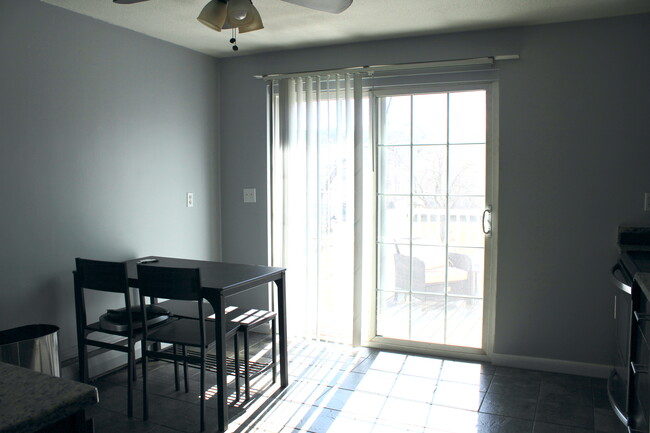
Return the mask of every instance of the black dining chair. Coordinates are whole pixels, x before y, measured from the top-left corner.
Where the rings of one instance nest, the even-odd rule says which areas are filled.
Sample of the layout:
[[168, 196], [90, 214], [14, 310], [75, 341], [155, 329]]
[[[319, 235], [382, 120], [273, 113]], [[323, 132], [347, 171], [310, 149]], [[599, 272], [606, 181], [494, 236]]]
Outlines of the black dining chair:
[[[196, 307], [193, 303], [185, 301], [171, 300], [160, 301], [156, 298], [152, 298], [152, 302], [164, 311], [169, 311], [173, 317], [187, 319], [198, 319], [198, 312]], [[227, 334], [227, 338], [233, 337], [234, 347], [234, 362], [228, 367], [228, 371], [235, 375], [239, 368], [239, 355], [238, 336]], [[203, 300], [203, 313], [207, 320], [212, 321], [215, 319], [214, 310], [209, 302]], [[238, 315], [238, 308], [233, 306], [225, 308], [226, 322], [230, 321], [234, 317]], [[188, 392], [188, 363], [183, 363], [185, 387], [186, 392]], [[236, 401], [239, 401], [240, 397], [239, 376], [235, 377], [236, 385]], [[175, 377], [177, 391], [179, 388], [179, 381], [175, 363]], [[229, 324], [228, 332], [237, 324]], [[209, 362], [209, 367], [216, 371], [214, 366]], [[213, 355], [208, 354], [208, 359]]]
[[[250, 400], [250, 382], [251, 376], [250, 345], [249, 339], [250, 331], [270, 322], [271, 326], [271, 335], [272, 359], [269, 365], [272, 369], [272, 380], [274, 384], [276, 380], [277, 370], [276, 324], [277, 312], [258, 309], [250, 309], [246, 311], [236, 306], [230, 306], [226, 308], [226, 321], [229, 327], [238, 326], [243, 336], [244, 356], [244, 370], [243, 375], [245, 382], [245, 401]], [[174, 316], [183, 318], [194, 319], [198, 318], [196, 308], [192, 308], [188, 307], [187, 303], [173, 300], [168, 300], [155, 304], [161, 307], [172, 312]], [[204, 302], [203, 309], [205, 316], [210, 321], [216, 320], [212, 307], [208, 302]], [[256, 363], [253, 374], [257, 374], [268, 367]], [[239, 376], [242, 373], [239, 368], [239, 362], [235, 358], [235, 368]], [[239, 400], [239, 386], [236, 399]], [[237, 346], [234, 351], [237, 352]]]
[[250, 400], [250, 380], [251, 376], [250, 367], [250, 349], [249, 334], [251, 330], [259, 327], [270, 322], [271, 324], [271, 338], [272, 356], [270, 365], [272, 369], [272, 382], [276, 383], [277, 356], [276, 341], [276, 323], [277, 313], [270, 311], [258, 309], [249, 309], [248, 311], [237, 314], [230, 320], [239, 326], [244, 338], [243, 342], [244, 348], [244, 367], [245, 389], [245, 401]]
[[[204, 310], [204, 306], [199, 269], [178, 268], [137, 265], [140, 301], [144, 302], [145, 297], [164, 298], [174, 301], [187, 301], [196, 310], [194, 318], [175, 317], [170, 322], [151, 330], [146, 326], [146, 312], [144, 322], [142, 343], [143, 407], [143, 419], [148, 420], [147, 363], [148, 358], [160, 359], [183, 363], [185, 371], [186, 391], [188, 391], [187, 378], [187, 365], [197, 365], [200, 369], [200, 429], [205, 432], [205, 376], [207, 351], [215, 344], [216, 338], [214, 325], [198, 318], [207, 318]], [[227, 320], [226, 339], [233, 338], [235, 343], [235, 371], [239, 370], [237, 335], [239, 326], [234, 323]], [[172, 344], [172, 350], [150, 350], [149, 345], [158, 344]], [[239, 400], [239, 376], [235, 375], [237, 394]], [[187, 351], [186, 347], [198, 348], [198, 354], [194, 351]]]
[[[127, 398], [128, 416], [133, 417], [133, 387], [132, 382], [136, 380], [134, 344], [141, 339], [142, 334], [134, 328], [126, 265], [119, 262], [100, 261], [76, 258], [76, 269], [73, 273], [74, 283], [79, 369], [80, 382], [88, 383], [89, 378], [87, 346], [92, 346], [126, 353], [128, 358], [128, 375]], [[117, 293], [123, 295], [125, 308], [126, 322], [120, 329], [109, 329], [102, 327], [99, 321], [88, 324], [87, 320], [86, 305], [84, 293], [85, 289], [97, 291]], [[111, 343], [97, 339], [95, 334], [107, 334], [122, 337], [119, 341]]]

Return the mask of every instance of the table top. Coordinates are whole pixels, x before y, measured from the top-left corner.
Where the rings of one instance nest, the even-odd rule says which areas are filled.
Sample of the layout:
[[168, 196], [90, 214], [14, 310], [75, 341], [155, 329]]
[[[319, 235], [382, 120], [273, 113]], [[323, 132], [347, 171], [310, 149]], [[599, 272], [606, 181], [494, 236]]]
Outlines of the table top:
[[14, 433], [33, 432], [69, 416], [98, 402], [97, 389], [93, 386], [44, 374], [22, 367], [0, 362], [0, 431]]
[[137, 261], [150, 258], [158, 260], [146, 266], [159, 266], [185, 268], [200, 268], [201, 282], [203, 289], [224, 291], [230, 294], [258, 286], [265, 283], [280, 279], [286, 268], [208, 261], [151, 256], [126, 261], [129, 283], [132, 287], [137, 287]]

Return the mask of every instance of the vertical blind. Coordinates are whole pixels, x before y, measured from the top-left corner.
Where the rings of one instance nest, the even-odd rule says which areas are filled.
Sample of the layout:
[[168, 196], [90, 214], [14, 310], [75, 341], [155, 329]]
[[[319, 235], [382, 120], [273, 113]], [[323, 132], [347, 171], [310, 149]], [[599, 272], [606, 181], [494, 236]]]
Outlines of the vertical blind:
[[480, 58], [439, 61], [411, 64], [374, 66], [325, 71], [259, 76], [268, 82], [270, 98], [272, 264], [287, 268], [288, 312], [289, 332], [293, 335], [356, 344], [375, 335], [369, 319], [373, 317], [374, 300], [369, 289], [375, 285], [375, 275], [374, 154], [371, 139], [372, 96], [385, 89], [447, 84], [496, 82], [499, 78], [495, 60], [516, 60], [519, 55], [505, 55]]
[[292, 77], [270, 82], [273, 89], [271, 107], [272, 134], [271, 139], [272, 189], [272, 247], [273, 265], [287, 267], [287, 295], [289, 331], [292, 335], [352, 344], [354, 311], [358, 301], [355, 295], [355, 285], [359, 285], [359, 278], [355, 278], [355, 256], [359, 253], [355, 248], [355, 215], [359, 231], [360, 210], [355, 211], [355, 172], [356, 187], [360, 188], [360, 159], [355, 157], [355, 143], [358, 152], [363, 138], [361, 123], [360, 97], [361, 79], [351, 74], [334, 74], [321, 76]]

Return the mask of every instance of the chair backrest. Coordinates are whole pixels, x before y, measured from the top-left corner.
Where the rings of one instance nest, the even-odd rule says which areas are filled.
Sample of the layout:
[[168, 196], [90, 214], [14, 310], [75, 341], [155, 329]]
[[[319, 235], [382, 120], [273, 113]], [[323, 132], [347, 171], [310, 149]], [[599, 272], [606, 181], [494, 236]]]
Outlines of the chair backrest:
[[123, 295], [125, 308], [129, 312], [127, 316], [127, 332], [132, 336], [132, 328], [131, 305], [127, 269], [126, 264], [122, 262], [110, 262], [76, 258], [76, 269], [73, 273], [75, 294], [75, 305], [77, 321], [77, 329], [79, 338], [85, 338], [85, 330], [88, 326], [86, 313], [84, 289], [108, 292], [119, 293]]
[[[413, 256], [412, 263], [410, 256], [405, 255], [399, 254], [394, 254], [395, 268], [395, 290], [409, 291], [409, 287], [414, 291], [424, 291], [425, 287], [425, 266], [423, 261]], [[411, 266], [413, 274], [411, 277]]]
[[75, 282], [81, 288], [102, 291], [120, 293], [127, 293], [129, 289], [127, 269], [125, 263], [101, 261], [76, 258], [76, 263]]
[[198, 300], [202, 299], [200, 276], [199, 269], [163, 267], [142, 264], [144, 265], [137, 265], [139, 291], [141, 296], [179, 300]]
[[[139, 293], [141, 303], [145, 302], [143, 297], [164, 298], [183, 301], [196, 301], [197, 317], [204, 317], [203, 310], [201, 283], [199, 269], [163, 267], [152, 265], [141, 264], [137, 265]], [[201, 353], [204, 354], [206, 333], [204, 320], [197, 320], [185, 319], [196, 323], [200, 338]], [[147, 343], [148, 337], [147, 312], [144, 308], [143, 337], [143, 348], [149, 348]]]

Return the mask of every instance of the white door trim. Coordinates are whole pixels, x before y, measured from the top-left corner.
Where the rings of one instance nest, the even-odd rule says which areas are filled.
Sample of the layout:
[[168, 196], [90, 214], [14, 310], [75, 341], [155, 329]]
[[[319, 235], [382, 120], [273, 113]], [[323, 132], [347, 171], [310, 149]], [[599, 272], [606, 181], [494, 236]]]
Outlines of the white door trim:
[[397, 87], [374, 89], [370, 92], [372, 112], [372, 139], [374, 166], [377, 167], [377, 106], [379, 97], [438, 92], [450, 92], [462, 90], [486, 90], [487, 101], [486, 170], [486, 204], [492, 207], [491, 219], [492, 223], [491, 235], [486, 237], [485, 248], [484, 304], [482, 349], [451, 346], [402, 340], [376, 336], [376, 288], [377, 282], [376, 233], [377, 206], [376, 193], [377, 176], [374, 177], [373, 193], [375, 197], [373, 204], [372, 221], [366, 219], [367, 223], [372, 224], [375, 229], [372, 249], [373, 261], [372, 278], [368, 278], [368, 282], [373, 282], [366, 287], [365, 299], [370, 307], [364, 319], [367, 324], [367, 334], [361, 338], [361, 344], [368, 347], [429, 355], [445, 356], [480, 361], [490, 361], [494, 352], [496, 297], [496, 280], [498, 225], [498, 155], [499, 139], [498, 80], [487, 80], [475, 82]]

